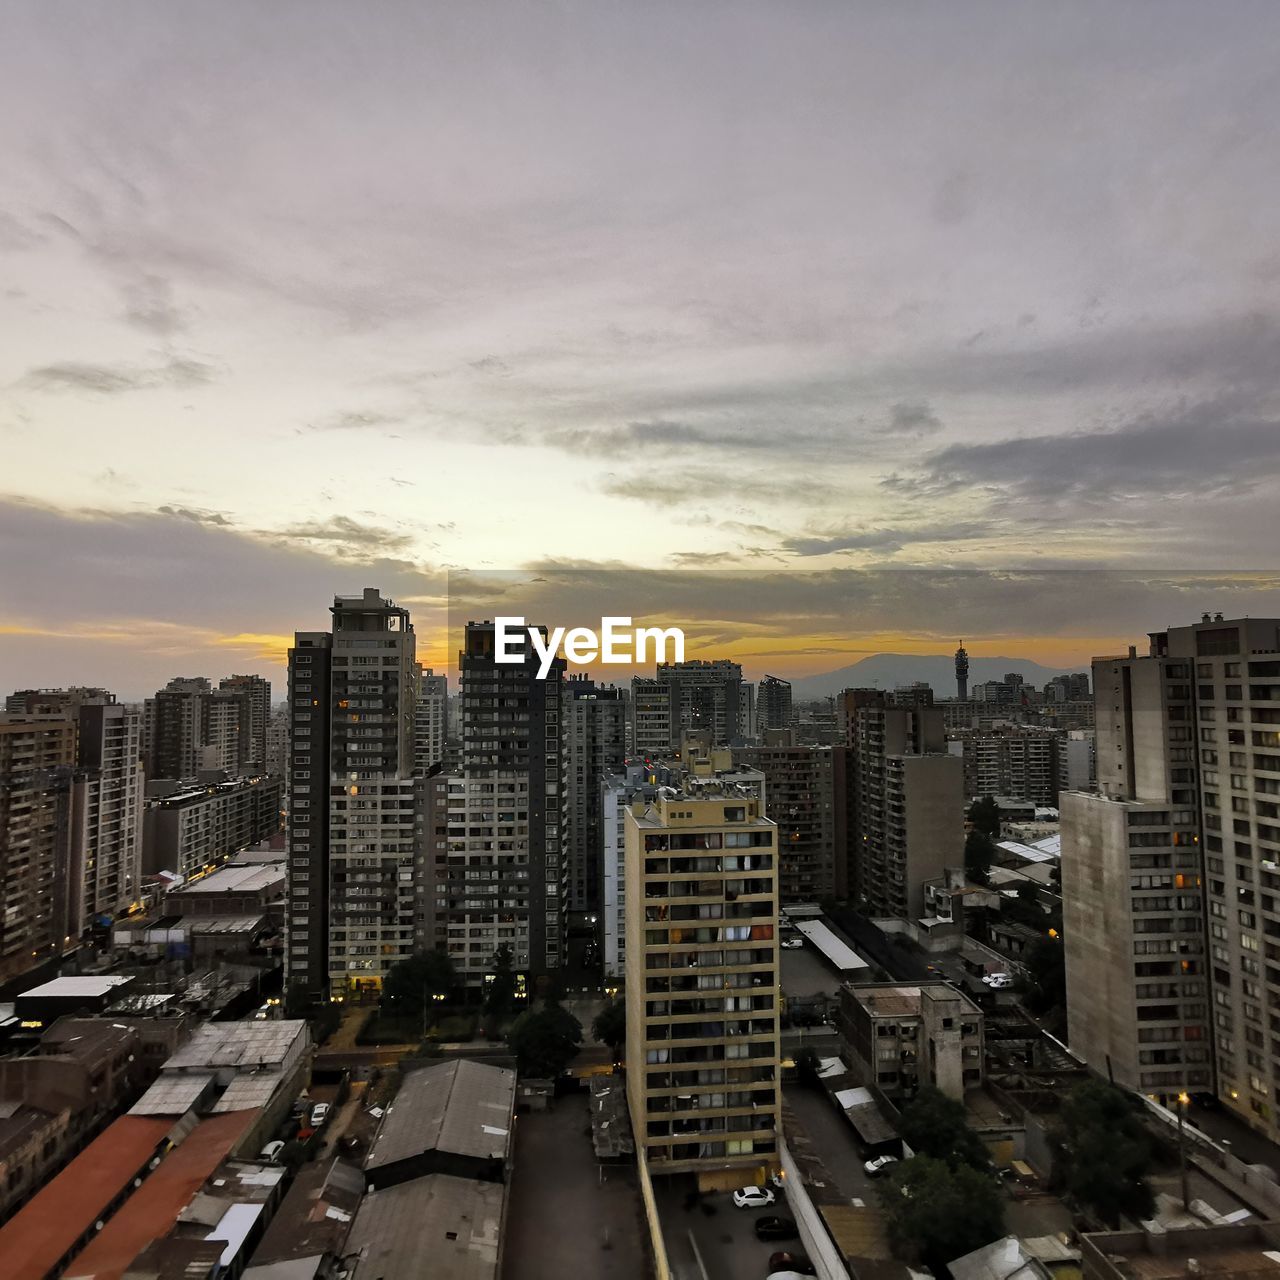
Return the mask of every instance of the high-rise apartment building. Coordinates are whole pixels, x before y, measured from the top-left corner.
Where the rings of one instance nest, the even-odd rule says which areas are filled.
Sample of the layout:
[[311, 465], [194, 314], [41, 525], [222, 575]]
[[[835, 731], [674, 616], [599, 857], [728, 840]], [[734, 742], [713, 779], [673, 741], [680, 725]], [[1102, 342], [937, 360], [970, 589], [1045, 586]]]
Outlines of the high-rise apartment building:
[[759, 683], [756, 696], [758, 730], [762, 734], [769, 730], [781, 730], [790, 727], [792, 712], [792, 688], [790, 682], [770, 675], [765, 675]]
[[853, 890], [864, 912], [876, 918], [921, 918], [925, 913], [924, 883], [944, 876], [947, 868], [963, 866], [964, 781], [962, 760], [947, 751], [942, 709], [934, 706], [890, 706], [887, 695], [873, 690], [848, 690], [841, 696], [841, 716], [852, 744], [850, 767], [854, 771], [852, 832]]
[[67, 717], [7, 713], [0, 717], [0, 982], [7, 981], [57, 955], [70, 943], [70, 891], [71, 801], [75, 767], [76, 725]]
[[444, 761], [447, 732], [448, 700], [447, 675], [438, 675], [430, 668], [420, 669], [415, 706], [414, 767], [417, 774], [424, 776]]
[[[1111, 1052], [1146, 1092], [1169, 1092], [1210, 1080], [1205, 1041], [1210, 1034], [1217, 1095], [1246, 1121], [1274, 1139], [1279, 1135], [1280, 1043], [1272, 1040], [1271, 1011], [1280, 990], [1280, 913], [1280, 619], [1231, 619], [1205, 614], [1200, 623], [1150, 634], [1148, 656], [1096, 660], [1093, 669], [1096, 711], [1098, 798], [1073, 794], [1063, 798], [1063, 877], [1070, 1041], [1089, 1060]], [[1101, 1023], [1088, 1002], [1104, 982], [1122, 1013]], [[1105, 918], [1122, 939], [1100, 936]], [[1101, 897], [1112, 898], [1108, 916]]]
[[5, 704], [10, 711], [32, 715], [65, 718], [74, 723], [76, 736], [75, 773], [70, 799], [71, 813], [67, 859], [67, 931], [76, 938], [96, 925], [104, 926], [140, 898], [144, 783], [141, 738], [141, 713], [137, 707], [117, 703], [113, 694], [103, 689], [79, 688], [28, 690], [10, 695]]
[[526, 637], [522, 662], [498, 663], [495, 657], [495, 629], [491, 622], [468, 622], [460, 658], [462, 756], [459, 773], [426, 780], [424, 830], [431, 835], [442, 826], [447, 834], [443, 860], [433, 849], [426, 898], [431, 945], [447, 949], [462, 980], [472, 988], [482, 985], [498, 946], [509, 945], [518, 971], [530, 978], [558, 969], [563, 961], [563, 785], [562, 698], [564, 662], [557, 658], [545, 679], [538, 679], [538, 658]]
[[1098, 794], [1067, 792], [1060, 797], [1065, 958], [1068, 978], [1068, 1040], [1075, 1053], [1128, 1088], [1164, 1095], [1207, 1089], [1211, 1081], [1210, 1011], [1204, 916], [1204, 889], [1196, 795], [1196, 735], [1191, 663], [1133, 656], [1094, 661], [1099, 759]]
[[599, 913], [601, 902], [601, 871], [600, 852], [602, 841], [601, 783], [607, 775], [622, 768], [626, 757], [626, 703], [623, 690], [608, 686], [602, 687], [583, 677], [573, 676], [563, 684], [562, 701], [564, 804], [562, 812], [563, 866], [564, 873], [562, 900], [567, 911]]
[[266, 737], [270, 703], [270, 683], [256, 676], [233, 676], [225, 678], [216, 691], [206, 677], [177, 677], [147, 701], [145, 711], [146, 774], [149, 778], [188, 779], [203, 771], [222, 770], [235, 774], [257, 773], [266, 769]]
[[219, 774], [209, 780], [186, 786], [165, 779], [149, 786], [143, 826], [143, 867], [146, 872], [173, 871], [188, 879], [201, 877], [241, 851], [272, 837], [279, 831], [283, 779], [265, 774], [228, 779]]
[[683, 733], [708, 733], [712, 746], [726, 746], [751, 732], [752, 704], [745, 695], [740, 664], [726, 660], [693, 660], [684, 662], [657, 664], [655, 678], [639, 677], [633, 678], [633, 752], [639, 756], [659, 756], [678, 749]]
[[368, 587], [360, 597], [334, 597], [331, 632], [298, 632], [288, 657], [291, 731], [289, 818], [289, 908], [286, 977], [294, 1001], [376, 993], [390, 967], [412, 954], [421, 936], [415, 870], [415, 800], [413, 766], [415, 639], [409, 612]]
[[601, 853], [600, 857], [601, 897], [601, 942], [602, 966], [606, 985], [615, 984], [624, 976], [626, 960], [626, 863], [625, 820], [628, 809], [636, 802], [650, 803], [656, 797], [656, 788], [642, 764], [630, 764], [622, 771], [608, 775], [601, 781]]
[[625, 811], [626, 925], [627, 1093], [633, 1129], [651, 1174], [693, 1172], [705, 1189], [756, 1181], [776, 1165], [781, 1110], [777, 917], [777, 829], [752, 791], [718, 779], [686, 777], [680, 787], [661, 787], [652, 802], [637, 801]]
[[219, 680], [219, 693], [226, 697], [239, 697], [245, 699], [237, 716], [238, 749], [235, 769], [242, 774], [257, 774], [267, 771], [268, 751], [268, 730], [271, 717], [271, 684], [266, 679], [253, 675], [232, 675]]
[[833, 897], [844, 898], [848, 891], [847, 749], [842, 746], [786, 745], [733, 748], [733, 763], [762, 772], [765, 782], [766, 814], [778, 827], [778, 887], [781, 904], [810, 903]]
[[1037, 805], [1056, 807], [1068, 735], [1063, 731], [1039, 729], [1034, 727], [1008, 725], [984, 730], [971, 730], [954, 733], [948, 740], [949, 751], [963, 759], [965, 793], [970, 797], [1002, 795], [1025, 800]]

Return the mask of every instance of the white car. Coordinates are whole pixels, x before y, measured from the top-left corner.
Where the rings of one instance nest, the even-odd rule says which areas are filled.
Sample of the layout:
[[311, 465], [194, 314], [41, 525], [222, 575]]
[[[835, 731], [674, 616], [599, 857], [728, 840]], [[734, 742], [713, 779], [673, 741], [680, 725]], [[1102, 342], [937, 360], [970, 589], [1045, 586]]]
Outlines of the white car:
[[762, 1208], [774, 1205], [776, 1197], [773, 1191], [767, 1188], [755, 1186], [746, 1186], [733, 1191], [733, 1201], [735, 1206], [739, 1208]]
[[801, 949], [804, 945], [803, 939], [796, 937], [789, 937], [781, 940], [780, 947], [784, 949]]
[[285, 1145], [284, 1141], [276, 1140], [266, 1144], [260, 1153], [260, 1159], [270, 1162], [276, 1162]]
[[310, 1114], [310, 1124], [312, 1129], [318, 1129], [322, 1127], [327, 1119], [330, 1109], [330, 1103], [321, 1102], [314, 1105]]
[[993, 989], [1005, 989], [1013, 986], [1013, 979], [1010, 974], [1003, 972], [988, 974], [983, 977], [983, 982], [988, 985]]
[[864, 1169], [868, 1176], [875, 1177], [883, 1173], [898, 1161], [897, 1157], [887, 1154], [865, 1162]]

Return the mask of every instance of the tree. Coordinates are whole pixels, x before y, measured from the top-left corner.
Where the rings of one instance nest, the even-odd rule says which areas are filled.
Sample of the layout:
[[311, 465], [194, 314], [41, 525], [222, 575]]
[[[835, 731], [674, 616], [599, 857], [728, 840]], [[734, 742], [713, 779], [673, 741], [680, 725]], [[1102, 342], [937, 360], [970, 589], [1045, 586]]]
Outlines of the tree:
[[974, 829], [994, 839], [1000, 835], [1000, 820], [999, 807], [992, 796], [986, 796], [974, 800], [969, 808], [968, 819]]
[[1108, 1225], [1116, 1227], [1122, 1214], [1134, 1219], [1149, 1217], [1155, 1201], [1146, 1179], [1152, 1160], [1151, 1143], [1134, 1099], [1121, 1088], [1099, 1079], [1088, 1079], [1075, 1087], [1062, 1106], [1058, 1126], [1053, 1133], [1055, 1181], [1074, 1199], [1091, 1208]]
[[486, 1014], [495, 1019], [503, 1017], [510, 1012], [514, 1004], [517, 982], [514, 970], [514, 954], [511, 947], [504, 943], [495, 952], [492, 963], [493, 967], [487, 985], [484, 1007]]
[[969, 1167], [986, 1171], [990, 1166], [989, 1153], [979, 1137], [967, 1125], [963, 1103], [948, 1096], [932, 1085], [923, 1085], [912, 1100], [902, 1108], [900, 1128], [901, 1139], [917, 1154], [941, 1161], [954, 1169]]
[[612, 1051], [615, 1063], [621, 1060], [623, 1048], [626, 1042], [627, 1026], [625, 998], [609, 1001], [592, 1021], [592, 1035], [598, 1042], [606, 1044]]
[[1055, 1009], [1065, 1008], [1066, 998], [1066, 980], [1064, 951], [1061, 937], [1046, 936], [1035, 943], [1026, 954], [1027, 977], [1024, 988], [1024, 999], [1027, 1007], [1032, 1013], [1043, 1016]]
[[904, 1260], [924, 1262], [935, 1274], [945, 1274], [946, 1263], [1000, 1238], [1004, 1234], [1003, 1203], [1000, 1189], [992, 1177], [967, 1166], [952, 1169], [944, 1161], [924, 1156], [917, 1156], [899, 1163], [880, 1187], [889, 1238], [896, 1255]]
[[970, 831], [966, 837], [964, 853], [965, 872], [968, 879], [975, 883], [984, 885], [989, 884], [991, 866], [996, 854], [996, 847], [990, 836], [976, 829]]
[[578, 1052], [582, 1041], [582, 1028], [578, 1019], [557, 1003], [548, 1002], [540, 1009], [528, 1009], [516, 1018], [508, 1032], [507, 1041], [517, 1060], [519, 1075], [537, 1078], [553, 1078], [559, 1076]]
[[820, 1060], [815, 1050], [810, 1046], [804, 1046], [795, 1055], [795, 1063], [798, 1082], [810, 1088], [818, 1088], [820, 1084]]
[[388, 972], [383, 985], [383, 1000], [397, 1015], [407, 1018], [424, 1018], [427, 1007], [437, 996], [446, 996], [456, 987], [452, 961], [444, 950], [419, 951], [393, 966]]

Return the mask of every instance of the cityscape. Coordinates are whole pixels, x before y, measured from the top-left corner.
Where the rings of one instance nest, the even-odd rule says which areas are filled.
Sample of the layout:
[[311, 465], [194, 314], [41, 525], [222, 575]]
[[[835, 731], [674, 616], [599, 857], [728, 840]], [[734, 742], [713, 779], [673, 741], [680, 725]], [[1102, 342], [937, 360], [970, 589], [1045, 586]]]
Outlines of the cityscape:
[[1280, 260], [1275, 243], [1280, 7], [1086, 0], [1059, 8], [990, 0], [516, 4], [13, 0], [1, 43], [0, 442], [0, 1280], [1280, 1280], [1280, 569], [1273, 569], [1280, 456]]

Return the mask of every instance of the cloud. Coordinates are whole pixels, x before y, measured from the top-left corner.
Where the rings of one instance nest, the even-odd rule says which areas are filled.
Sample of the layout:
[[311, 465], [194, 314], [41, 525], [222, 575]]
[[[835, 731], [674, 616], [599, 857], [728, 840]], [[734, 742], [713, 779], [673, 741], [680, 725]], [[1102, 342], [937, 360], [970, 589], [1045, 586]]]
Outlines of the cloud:
[[815, 556], [847, 551], [875, 551], [889, 553], [901, 551], [908, 545], [950, 543], [990, 537], [993, 532], [993, 525], [977, 522], [912, 527], [856, 529], [819, 536], [798, 536], [784, 539], [781, 547], [800, 556]]
[[376, 549], [385, 552], [408, 550], [415, 542], [414, 534], [397, 532], [369, 524], [363, 524], [344, 515], [337, 515], [326, 521], [315, 521], [295, 524], [276, 531], [269, 535], [292, 541], [316, 542], [365, 551]]
[[182, 310], [176, 306], [171, 282], [153, 273], [144, 273], [125, 284], [123, 289], [125, 301], [124, 317], [131, 325], [162, 337], [170, 338], [186, 326]]
[[988, 443], [950, 445], [927, 456], [918, 470], [888, 477], [885, 484], [895, 492], [942, 495], [971, 485], [1010, 498], [1064, 506], [1127, 499], [1145, 503], [1184, 497], [1194, 502], [1239, 497], [1275, 482], [1280, 475], [1280, 415], [1266, 413], [1251, 397], [1228, 395], [1215, 400], [1188, 405], [1164, 414], [1146, 413], [1110, 430], [1080, 431], [1000, 440]]
[[651, 469], [624, 476], [609, 474], [600, 483], [601, 491], [610, 496], [638, 501], [663, 509], [689, 508], [692, 517], [700, 502], [723, 508], [725, 504], [765, 502], [793, 507], [828, 502], [841, 495], [839, 487], [811, 477], [794, 473], [744, 473], [707, 467], [684, 467], [674, 470], [655, 465]]
[[897, 402], [890, 407], [889, 419], [886, 430], [891, 433], [922, 436], [942, 431], [942, 423], [927, 403], [921, 402]]
[[224, 514], [216, 511], [198, 510], [181, 506], [164, 505], [156, 509], [159, 514], [181, 518], [196, 523], [230, 527], [231, 523]]
[[32, 368], [21, 380], [23, 385], [38, 391], [87, 391], [105, 395], [114, 395], [133, 391], [167, 387], [177, 389], [193, 387], [212, 382], [216, 371], [211, 365], [192, 359], [171, 357], [162, 364], [150, 367], [123, 364], [115, 365], [86, 362], [65, 361]]

